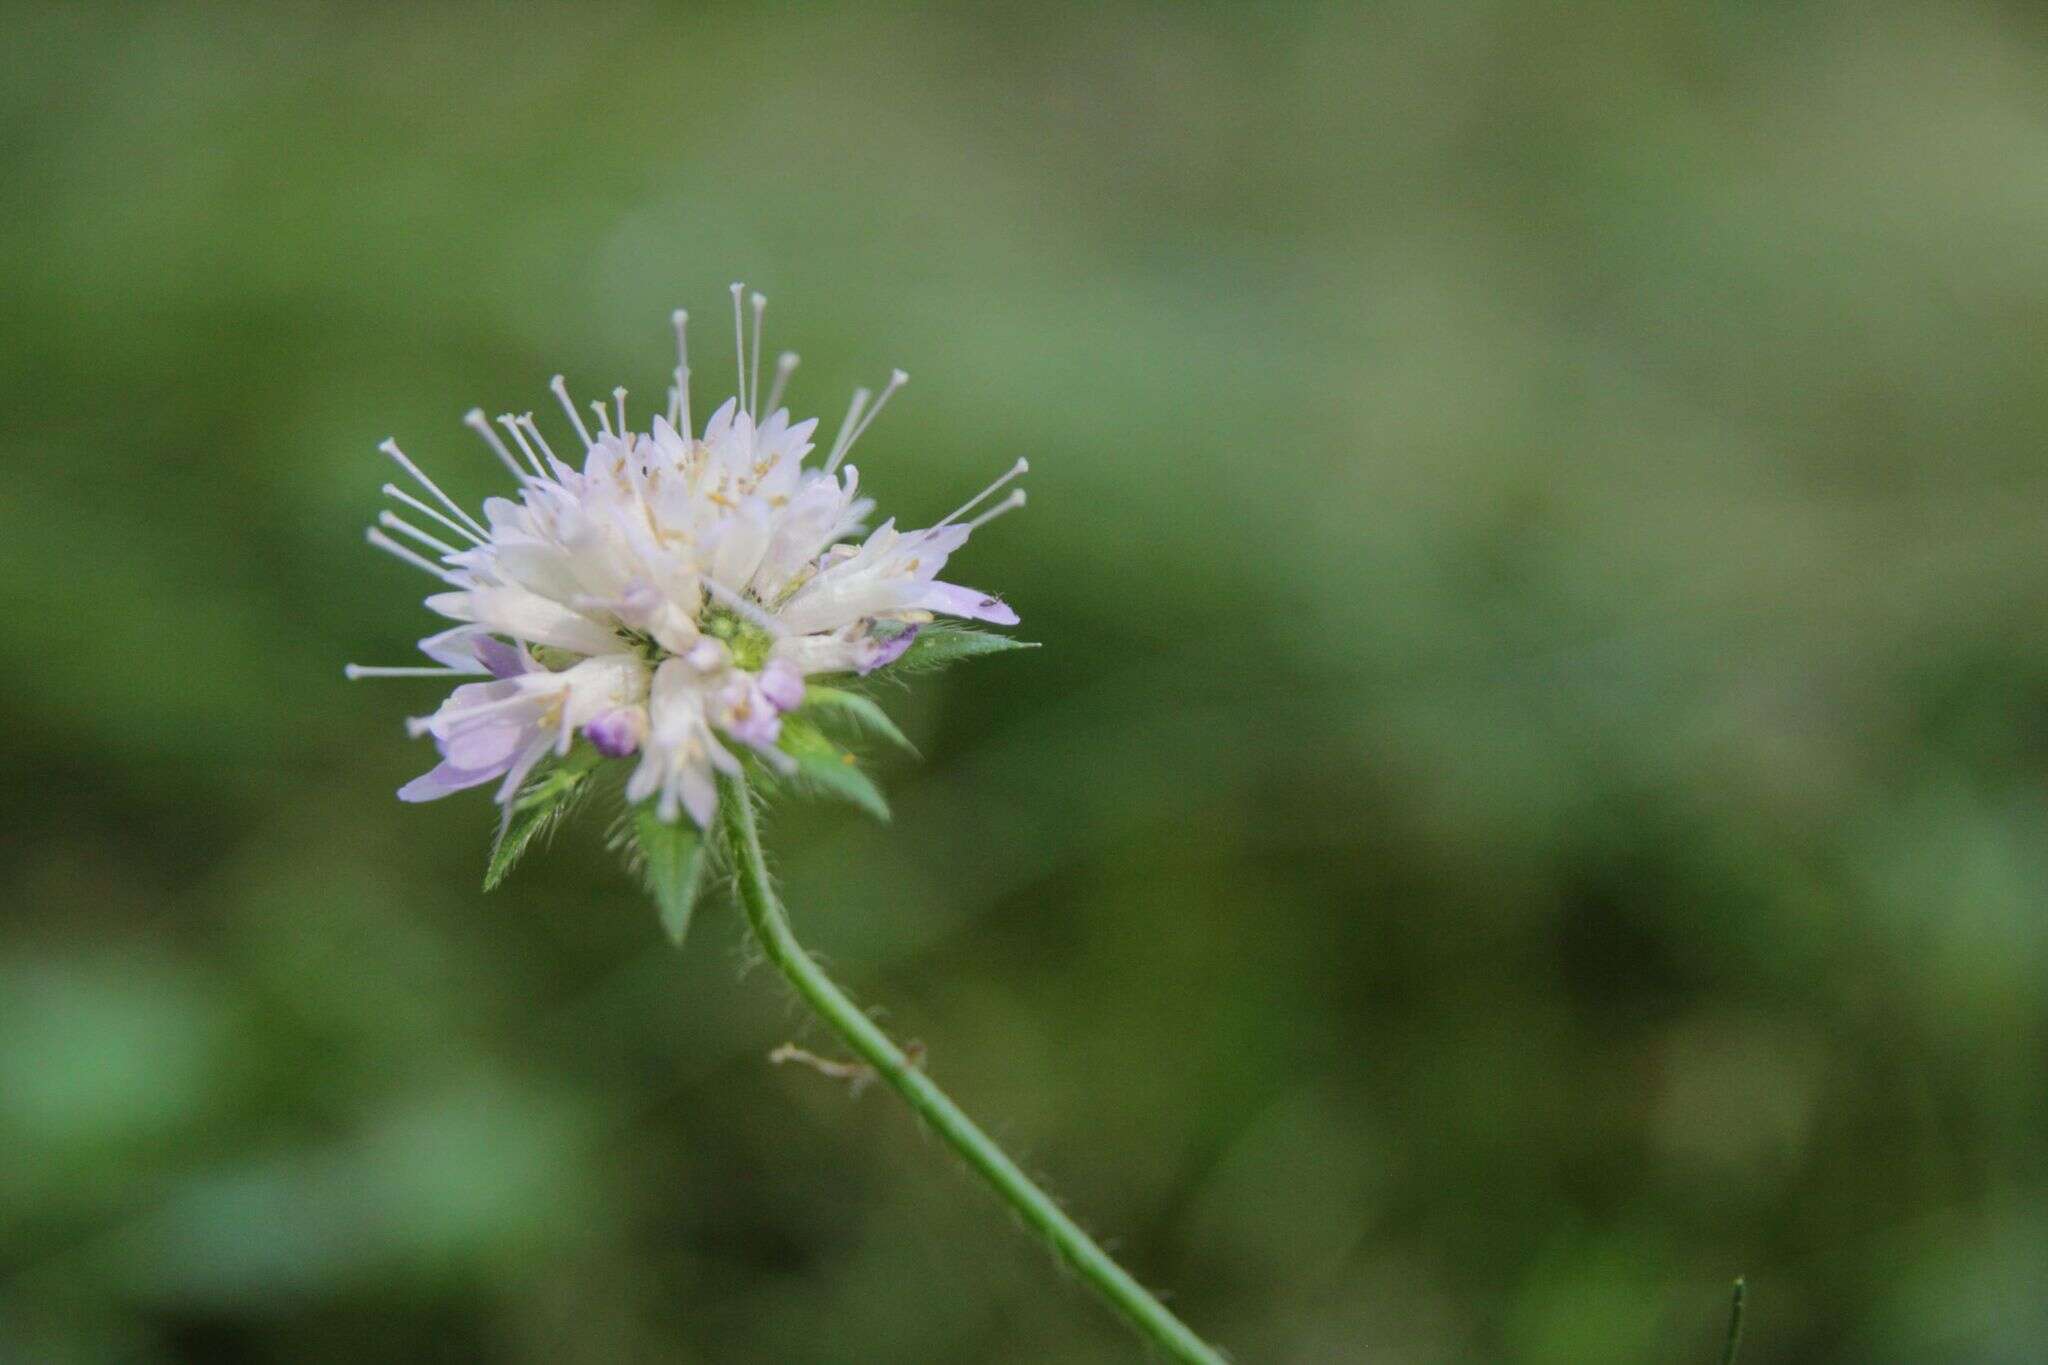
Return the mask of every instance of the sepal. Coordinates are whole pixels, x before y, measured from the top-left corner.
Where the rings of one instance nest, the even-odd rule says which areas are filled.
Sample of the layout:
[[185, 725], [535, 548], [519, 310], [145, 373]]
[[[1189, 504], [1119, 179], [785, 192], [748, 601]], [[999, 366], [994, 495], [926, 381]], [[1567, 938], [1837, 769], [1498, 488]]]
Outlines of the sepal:
[[916, 749], [888, 715], [873, 699], [856, 692], [813, 684], [805, 688], [802, 706], [794, 713], [799, 718], [813, 722], [827, 732], [840, 725], [855, 736], [871, 735], [887, 742], [916, 758]]
[[915, 638], [899, 658], [877, 670], [869, 676], [903, 675], [937, 671], [969, 658], [1006, 651], [1037, 648], [1037, 643], [1018, 640], [1008, 636], [947, 623], [933, 623], [919, 628]]
[[602, 756], [589, 746], [580, 744], [564, 758], [546, 761], [515, 797], [501, 821], [488, 860], [483, 886], [487, 892], [501, 883], [536, 840], [550, 833], [588, 789], [590, 775]]
[[629, 860], [635, 865], [650, 895], [656, 902], [661, 926], [678, 948], [684, 943], [706, 874], [706, 852], [703, 834], [687, 817], [664, 823], [657, 815], [656, 802], [648, 801], [626, 811], [618, 843], [629, 847]]
[[783, 789], [844, 800], [885, 823], [891, 818], [887, 802], [874, 782], [858, 767], [855, 754], [829, 737], [813, 722], [795, 714], [784, 717], [778, 747], [791, 762], [783, 772], [773, 772], [760, 762], [749, 765], [759, 769], [755, 780], [769, 789]]

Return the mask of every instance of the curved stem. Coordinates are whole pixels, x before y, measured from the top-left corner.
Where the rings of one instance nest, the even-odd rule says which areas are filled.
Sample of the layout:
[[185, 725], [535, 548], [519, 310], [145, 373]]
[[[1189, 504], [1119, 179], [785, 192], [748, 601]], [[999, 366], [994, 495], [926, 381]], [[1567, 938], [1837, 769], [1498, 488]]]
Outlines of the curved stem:
[[1044, 1242], [1140, 1334], [1175, 1359], [1205, 1365], [1223, 1365], [1223, 1359], [1124, 1270], [962, 1112], [824, 973], [796, 940], [771, 883], [760, 847], [751, 795], [743, 777], [721, 780], [720, 818], [730, 844], [742, 906], [767, 957], [822, 1020], [944, 1139], [1012, 1210], [1030, 1232]]

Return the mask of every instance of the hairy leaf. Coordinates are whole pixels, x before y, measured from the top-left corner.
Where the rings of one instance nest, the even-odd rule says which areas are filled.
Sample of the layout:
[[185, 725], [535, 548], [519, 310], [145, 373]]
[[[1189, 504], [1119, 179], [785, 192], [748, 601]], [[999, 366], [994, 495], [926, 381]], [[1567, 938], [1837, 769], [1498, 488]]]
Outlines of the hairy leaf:
[[1017, 640], [1011, 637], [959, 626], [934, 624], [923, 626], [901, 658], [881, 671], [885, 673], [911, 673], [936, 671], [968, 658], [999, 652], [1037, 647], [1036, 643]]
[[643, 880], [655, 900], [663, 928], [678, 947], [684, 943], [704, 876], [705, 852], [701, 831], [685, 817], [666, 823], [656, 815], [656, 803], [649, 800], [631, 811], [632, 830]]
[[849, 802], [881, 820], [890, 820], [888, 805], [877, 786], [858, 768], [854, 755], [807, 722], [785, 716], [779, 747], [796, 761], [796, 772], [784, 782]]
[[799, 713], [824, 727], [834, 720], [842, 720], [857, 732], [872, 734], [915, 756], [916, 750], [883, 709], [869, 697], [840, 689], [813, 685], [806, 688], [804, 702]]
[[489, 857], [483, 886], [487, 892], [500, 884], [536, 840], [551, 830], [568, 812], [586, 788], [588, 777], [601, 756], [586, 746], [572, 751], [565, 759], [547, 762], [519, 793], [501, 823]]

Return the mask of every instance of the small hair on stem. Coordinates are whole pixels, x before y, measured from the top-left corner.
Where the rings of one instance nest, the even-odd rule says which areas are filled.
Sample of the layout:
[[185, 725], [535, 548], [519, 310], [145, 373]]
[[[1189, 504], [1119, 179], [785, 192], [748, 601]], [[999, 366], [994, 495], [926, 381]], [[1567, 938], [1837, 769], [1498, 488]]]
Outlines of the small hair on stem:
[[[778, 1066], [790, 1063], [803, 1065], [829, 1078], [848, 1082], [851, 1097], [857, 1098], [878, 1076], [873, 1067], [861, 1062], [836, 1060], [824, 1057], [792, 1043], [784, 1043], [773, 1050], [768, 1057], [770, 1063]], [[925, 1055], [924, 1045], [912, 1039], [904, 1045], [904, 1052], [913, 1067], [921, 1068]]]

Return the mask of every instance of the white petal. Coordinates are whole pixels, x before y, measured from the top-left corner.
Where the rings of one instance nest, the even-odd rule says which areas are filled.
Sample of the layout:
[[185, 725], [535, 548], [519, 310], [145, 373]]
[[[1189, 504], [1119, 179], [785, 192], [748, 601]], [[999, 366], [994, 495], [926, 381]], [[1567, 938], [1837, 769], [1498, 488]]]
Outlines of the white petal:
[[465, 593], [438, 594], [427, 601], [429, 607], [455, 619], [474, 621], [497, 632], [536, 644], [551, 645], [586, 654], [599, 654], [615, 650], [621, 642], [614, 633], [559, 603], [520, 588], [496, 587], [475, 589]]

